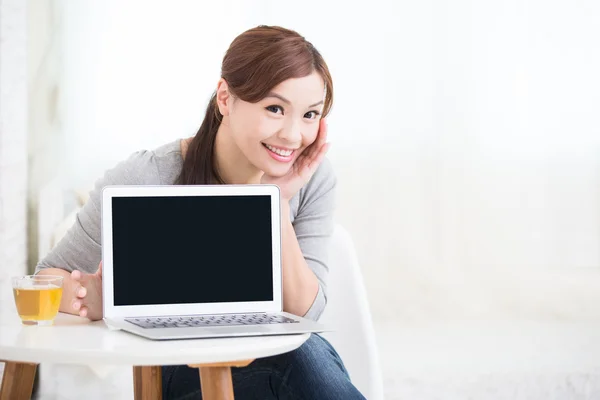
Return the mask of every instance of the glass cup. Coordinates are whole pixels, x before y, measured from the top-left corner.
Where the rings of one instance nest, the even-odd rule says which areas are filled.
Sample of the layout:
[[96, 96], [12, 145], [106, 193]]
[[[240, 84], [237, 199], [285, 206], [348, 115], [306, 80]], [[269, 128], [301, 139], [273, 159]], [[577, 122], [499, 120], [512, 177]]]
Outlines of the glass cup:
[[59, 276], [41, 275], [27, 275], [29, 276], [13, 277], [12, 281], [13, 292], [18, 313], [24, 325], [52, 325], [55, 318], [58, 312], [61, 300], [63, 287], [63, 277]]

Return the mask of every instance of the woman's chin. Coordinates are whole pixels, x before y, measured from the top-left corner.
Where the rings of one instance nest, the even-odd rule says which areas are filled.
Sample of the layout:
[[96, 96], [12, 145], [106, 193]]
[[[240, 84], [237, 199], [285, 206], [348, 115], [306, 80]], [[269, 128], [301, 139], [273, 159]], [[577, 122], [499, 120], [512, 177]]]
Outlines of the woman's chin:
[[284, 176], [289, 173], [291, 166], [283, 165], [275, 167], [276, 166], [269, 165], [265, 165], [263, 170], [262, 168], [263, 174], [273, 177], [279, 178]]

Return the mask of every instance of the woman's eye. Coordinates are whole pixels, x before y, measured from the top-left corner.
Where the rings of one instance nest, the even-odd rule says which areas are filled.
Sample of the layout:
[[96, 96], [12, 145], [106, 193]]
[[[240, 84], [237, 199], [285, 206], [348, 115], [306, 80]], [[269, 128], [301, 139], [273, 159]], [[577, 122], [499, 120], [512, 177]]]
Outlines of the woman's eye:
[[277, 114], [278, 112], [278, 110], [280, 110], [282, 115], [283, 115], [283, 108], [279, 106], [273, 105], [271, 106], [266, 107], [267, 110]]
[[309, 111], [311, 112], [307, 112], [305, 115], [306, 118], [313, 119], [317, 118], [318, 115], [320, 115], [320, 113], [316, 111]]

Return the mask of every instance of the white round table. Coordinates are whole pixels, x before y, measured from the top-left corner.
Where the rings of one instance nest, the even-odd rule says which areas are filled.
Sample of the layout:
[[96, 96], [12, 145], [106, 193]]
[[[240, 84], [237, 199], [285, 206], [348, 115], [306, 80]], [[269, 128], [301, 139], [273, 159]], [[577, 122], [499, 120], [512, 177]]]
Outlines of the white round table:
[[230, 367], [244, 367], [256, 359], [284, 353], [296, 349], [308, 339], [309, 334], [231, 338], [184, 340], [153, 341], [121, 331], [109, 330], [103, 321], [92, 322], [85, 318], [59, 313], [53, 326], [23, 326], [15, 311], [13, 317], [4, 315], [0, 320], [0, 359], [6, 363], [0, 396], [0, 400], [13, 400], [30, 397], [37, 364], [46, 362], [88, 365], [132, 365], [134, 369], [134, 391], [136, 399], [162, 399], [161, 365], [186, 365], [199, 368], [204, 400], [233, 398]]

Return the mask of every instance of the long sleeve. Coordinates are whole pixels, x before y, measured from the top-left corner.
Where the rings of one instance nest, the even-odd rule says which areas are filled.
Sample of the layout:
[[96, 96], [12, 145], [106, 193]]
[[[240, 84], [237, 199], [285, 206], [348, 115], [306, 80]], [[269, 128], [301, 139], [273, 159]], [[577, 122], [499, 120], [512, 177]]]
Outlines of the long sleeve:
[[94, 188], [91, 192], [89, 199], [77, 215], [75, 223], [68, 231], [59, 243], [37, 264], [35, 274], [46, 268], [60, 268], [68, 271], [79, 270], [89, 273], [95, 273], [101, 260], [101, 207], [102, 189], [107, 185], [159, 184], [159, 176], [153, 153], [148, 151], [141, 151], [133, 154], [127, 159], [106, 172], [102, 178], [96, 181]]
[[307, 185], [300, 191], [299, 198], [298, 210], [293, 221], [293, 225], [301, 250], [308, 265], [315, 274], [319, 282], [319, 288], [316, 298], [304, 317], [309, 319], [316, 320], [321, 316], [327, 303], [327, 277], [329, 269], [328, 259], [329, 243], [333, 230], [333, 215], [335, 203], [335, 189], [337, 181], [332, 166], [325, 158]]

